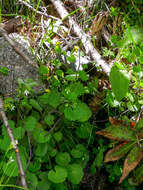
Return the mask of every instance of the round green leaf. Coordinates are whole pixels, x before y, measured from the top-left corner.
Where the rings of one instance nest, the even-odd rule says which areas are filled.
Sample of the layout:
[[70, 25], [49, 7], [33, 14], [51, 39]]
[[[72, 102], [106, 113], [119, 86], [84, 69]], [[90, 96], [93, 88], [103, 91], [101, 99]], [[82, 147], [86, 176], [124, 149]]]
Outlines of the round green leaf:
[[50, 185], [49, 181], [43, 180], [39, 182], [37, 187], [38, 189], [39, 190], [51, 190], [51, 183]]
[[51, 134], [47, 134], [47, 130], [46, 132], [44, 129], [43, 130], [41, 126], [39, 126], [35, 128], [34, 133], [34, 138], [38, 143], [42, 143], [49, 142], [51, 138]]
[[25, 123], [25, 129], [28, 131], [33, 131], [36, 125], [37, 119], [32, 116], [30, 116], [26, 118]]
[[41, 157], [45, 156], [45, 155], [47, 152], [47, 147], [48, 149], [47, 143], [42, 143], [38, 144], [38, 145], [36, 149], [35, 154], [35, 155]]
[[70, 156], [67, 152], [61, 153], [63, 152], [58, 152], [56, 156], [56, 163], [61, 166], [67, 166], [68, 164], [71, 160]]
[[55, 167], [55, 171], [51, 170], [48, 174], [48, 179], [54, 183], [60, 183], [64, 182], [67, 176], [67, 170], [66, 169], [61, 167], [57, 165]]
[[58, 142], [62, 140], [63, 136], [64, 135], [60, 132], [55, 132], [57, 133], [53, 133], [55, 134], [53, 135], [55, 140]]
[[69, 165], [68, 170], [68, 180], [74, 184], [79, 184], [82, 179], [83, 175], [84, 175], [83, 170], [80, 164], [71, 164], [73, 165]]
[[57, 151], [54, 147], [49, 154], [51, 157], [55, 157], [56, 153], [57, 155]]
[[50, 115], [45, 116], [44, 120], [46, 124], [50, 126], [54, 124], [54, 116], [49, 114]]
[[81, 122], [85, 122], [86, 121], [90, 118], [92, 114], [91, 111], [88, 106], [84, 103], [78, 102], [80, 103], [75, 104], [74, 106], [65, 108], [64, 113], [65, 117], [69, 120], [76, 121], [76, 120]]
[[55, 108], [60, 105], [61, 101], [61, 94], [57, 91], [52, 91], [48, 93], [45, 93], [45, 94], [38, 97], [38, 99], [41, 105], [45, 105], [48, 104]]
[[71, 151], [71, 155], [75, 158], [79, 158], [83, 157], [86, 150], [85, 148], [82, 144], [78, 144], [75, 149], [74, 147]]
[[61, 101], [61, 96], [59, 92], [55, 91], [50, 91], [52, 92], [48, 93], [48, 104], [55, 108], [60, 105]]
[[91, 126], [88, 122], [84, 124], [83, 124], [79, 127], [76, 129], [76, 133], [78, 136], [79, 137], [83, 139], [85, 139], [89, 138], [90, 134], [92, 129], [91, 130]]

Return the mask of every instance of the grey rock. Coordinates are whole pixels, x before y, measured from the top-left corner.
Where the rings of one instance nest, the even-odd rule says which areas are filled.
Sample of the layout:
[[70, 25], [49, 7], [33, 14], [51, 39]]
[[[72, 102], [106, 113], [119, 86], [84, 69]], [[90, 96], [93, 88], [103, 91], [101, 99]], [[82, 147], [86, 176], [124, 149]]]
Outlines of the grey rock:
[[[5, 67], [8, 69], [8, 75], [3, 75], [1, 72], [0, 75], [0, 93], [1, 91], [4, 95], [9, 94], [13, 95], [16, 91], [18, 84], [17, 82], [18, 78], [22, 78], [25, 82], [27, 78], [30, 78], [34, 80], [38, 84], [36, 88], [37, 91], [39, 91], [43, 89], [42, 85], [40, 83], [40, 79], [38, 71], [38, 67], [35, 62], [35, 66], [25, 62], [22, 57], [15, 52], [15, 51], [3, 37], [1, 37], [0, 40], [0, 68]], [[33, 60], [34, 63], [34, 57], [30, 51], [30, 47], [28, 39], [26, 39], [22, 36], [15, 33], [14, 33], [9, 36], [15, 41], [17, 47], [32, 60]]]

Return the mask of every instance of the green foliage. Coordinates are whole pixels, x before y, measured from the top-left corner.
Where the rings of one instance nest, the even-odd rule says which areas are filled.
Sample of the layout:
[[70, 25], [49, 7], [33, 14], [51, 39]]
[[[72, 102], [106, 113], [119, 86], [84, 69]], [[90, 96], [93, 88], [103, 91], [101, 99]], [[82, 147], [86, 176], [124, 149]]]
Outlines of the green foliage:
[[0, 69], [0, 73], [4, 74], [2, 75], [7, 75], [8, 73], [8, 69], [5, 67], [1, 67]]
[[26, 118], [25, 123], [25, 129], [28, 131], [33, 131], [35, 129], [37, 120], [35, 120], [37, 119], [31, 116], [30, 116]]
[[65, 152], [64, 153], [60, 152], [58, 152], [55, 159], [56, 163], [60, 166], [64, 166], [63, 167], [68, 165], [71, 160], [69, 153]]
[[85, 89], [83, 85], [79, 82], [75, 83], [73, 83], [69, 85], [64, 89], [63, 90], [62, 92], [65, 97], [66, 98], [71, 101], [76, 101], [78, 97], [85, 93]]
[[127, 142], [126, 144], [122, 145], [122, 147], [111, 154], [111, 156], [115, 157], [116, 156], [120, 156], [125, 154], [130, 150], [132, 149], [133, 145], [133, 143], [131, 142]]
[[60, 132], [55, 132], [57, 133], [53, 133], [55, 134], [53, 135], [56, 141], [58, 142], [62, 140], [63, 136], [64, 135]]
[[110, 119], [110, 121], [112, 125], [108, 126], [105, 130], [98, 131], [97, 134], [102, 135], [110, 139], [120, 142], [120, 144], [116, 146], [107, 152], [104, 159], [104, 162], [106, 162], [118, 160], [128, 153], [127, 157], [124, 162], [123, 172], [121, 177], [119, 181], [120, 184], [128, 175], [139, 163], [143, 158], [142, 145], [142, 138], [141, 140], [142, 135], [141, 131], [137, 131], [135, 124], [136, 123], [131, 122], [130, 125], [130, 126], [126, 124], [121, 120]]
[[[13, 177], [18, 176], [19, 172], [19, 167], [18, 169], [17, 163], [16, 156], [14, 152], [9, 153], [11, 152], [9, 152], [8, 156], [7, 154], [8, 160], [7, 162], [2, 162], [2, 168], [4, 175], [11, 177]], [[27, 162], [25, 152], [22, 150], [24, 150], [21, 146], [20, 148], [20, 154], [22, 162], [23, 167], [25, 170], [26, 166], [26, 162]]]
[[61, 167], [57, 165], [55, 167], [55, 171], [51, 170], [52, 171], [49, 171], [48, 175], [48, 179], [54, 183], [60, 183], [64, 182], [67, 176], [67, 170], [66, 169]]
[[37, 140], [38, 143], [42, 143], [49, 142], [51, 138], [51, 137], [50, 133], [49, 136], [45, 130], [42, 130], [44, 129], [40, 126], [37, 126], [35, 130], [34, 131], [34, 135], [33, 136], [36, 142]]
[[39, 145], [38, 143], [36, 150], [35, 151], [35, 155], [40, 157], [44, 157], [46, 155], [48, 148], [48, 147], [47, 143], [40, 143]]
[[109, 180], [111, 183], [118, 179], [119, 179], [120, 175], [121, 177], [122, 171], [122, 167], [121, 163], [117, 162], [119, 163], [108, 164], [104, 167], [106, 167], [106, 170], [109, 174], [108, 178], [109, 176]]
[[[20, 148], [20, 154], [24, 170], [26, 170], [26, 177], [28, 184], [30, 190], [64, 190], [79, 189], [85, 172], [89, 166], [92, 174], [105, 169], [109, 174], [109, 182], [115, 181], [121, 177], [122, 173], [122, 163], [118, 161], [114, 164], [104, 164], [104, 154], [108, 147], [112, 147], [111, 152], [108, 152], [107, 159], [118, 159], [127, 154], [128, 164], [123, 168], [131, 170], [133, 166], [139, 163], [140, 154], [142, 150], [142, 135], [143, 121], [140, 119], [133, 131], [129, 125], [115, 125], [109, 126], [109, 122], [105, 123], [101, 126], [106, 137], [119, 142], [118, 146], [115, 142], [108, 144], [104, 137], [97, 137], [95, 133], [100, 126], [95, 126], [96, 120], [106, 120], [102, 114], [103, 109], [108, 112], [105, 116], [114, 115], [123, 115], [125, 112], [127, 118], [135, 117], [140, 110], [143, 103], [142, 93], [143, 81], [142, 77], [143, 51], [142, 39], [143, 35], [142, 27], [143, 19], [140, 13], [140, 1], [131, 0], [126, 0], [124, 3], [129, 6], [123, 6], [125, 10], [120, 7], [110, 7], [110, 22], [115, 21], [118, 16], [124, 16], [121, 23], [115, 23], [116, 26], [122, 25], [119, 31], [115, 29], [117, 34], [111, 37], [114, 47], [109, 45], [102, 48], [103, 52], [102, 56], [110, 62], [113, 57], [116, 61], [111, 70], [109, 79], [111, 85], [105, 85], [108, 80], [102, 73], [96, 71], [91, 74], [90, 73], [95, 66], [89, 70], [88, 65], [82, 65], [83, 70], [76, 71], [71, 69], [76, 61], [78, 52], [81, 57], [83, 53], [78, 46], [71, 51], [70, 54], [63, 50], [63, 44], [54, 41], [56, 35], [62, 27], [63, 23], [60, 19], [56, 21], [49, 19], [45, 20], [47, 24], [45, 34], [40, 41], [40, 46], [37, 58], [39, 62], [39, 72], [41, 79], [47, 89], [43, 92], [38, 92], [33, 88], [37, 85], [35, 81], [29, 79], [23, 80], [18, 78], [18, 88], [14, 98], [4, 97], [4, 108], [9, 119], [9, 124], [13, 131], [14, 137]], [[0, 171], [1, 184], [17, 183], [19, 174], [18, 168], [15, 155], [12, 150], [13, 147], [6, 130], [5, 126], [1, 126], [0, 141], [1, 160], [0, 165], [1, 173]], [[36, 13], [31, 11], [16, 3], [13, 0], [9, 1], [5, 0], [0, 3], [0, 15], [9, 13], [18, 14], [18, 10], [28, 14], [27, 17], [32, 17], [33, 23], [29, 23], [33, 26], [36, 18]], [[127, 190], [135, 189], [129, 184], [140, 184], [143, 180], [142, 164], [135, 172], [129, 183], [125, 180], [122, 185]], [[90, 99], [97, 96], [102, 101], [99, 109], [95, 104], [96, 109], [92, 112], [89, 106]], [[39, 0], [40, 1], [26, 1], [30, 4], [37, 10], [40, 6], [48, 2]], [[0, 68], [0, 73], [4, 75], [8, 74], [8, 68]], [[86, 19], [80, 19], [84, 28], [84, 23]], [[102, 117], [97, 115], [100, 109]], [[65, 60], [67, 64], [63, 64], [63, 56]], [[67, 34], [64, 30], [64, 39]], [[100, 2], [96, 7], [98, 11]], [[9, 189], [6, 186], [2, 189]], [[104, 124], [107, 126], [103, 130]], [[37, 27], [41, 28], [41, 24]], [[128, 171], [123, 173], [128, 174]], [[79, 11], [77, 10], [71, 14]], [[124, 11], [127, 10], [128, 14]]]
[[75, 158], [82, 158], [86, 152], [86, 148], [81, 144], [77, 144], [76, 147], [71, 150], [71, 155]]
[[54, 116], [52, 115], [49, 115], [45, 116], [44, 120], [46, 124], [50, 126], [54, 124]]
[[114, 137], [112, 138], [117, 138], [118, 140], [118, 138], [122, 140], [136, 140], [136, 138], [135, 134], [133, 130], [129, 130], [131, 129], [128, 127], [127, 127], [120, 125], [112, 125], [108, 127], [106, 129], [104, 129]]
[[70, 181], [74, 184], [79, 184], [83, 176], [83, 170], [81, 166], [82, 165], [76, 164], [71, 164], [73, 165], [69, 165], [68, 168], [68, 177], [69, 181]]
[[88, 139], [90, 135], [91, 129], [92, 131], [90, 123], [86, 122], [88, 123], [81, 124], [76, 130], [77, 136], [82, 139]]
[[140, 150], [140, 147], [136, 146], [134, 146], [128, 155], [128, 163], [132, 163], [138, 158]]
[[129, 76], [126, 71], [121, 70], [116, 67], [112, 67], [110, 74], [110, 80], [112, 88], [112, 89], [115, 95], [115, 98], [119, 101], [121, 101], [126, 95], [129, 89]]
[[89, 108], [85, 103], [78, 102], [74, 104], [74, 105], [66, 107], [64, 111], [64, 114], [67, 119], [73, 121], [77, 121], [84, 122], [88, 120], [91, 116], [92, 113], [91, 112]]
[[37, 101], [33, 99], [30, 99], [29, 102], [31, 106], [35, 109], [40, 112], [42, 111], [42, 109]]
[[[32, 158], [30, 161], [27, 169], [26, 178], [29, 183], [30, 190], [37, 188], [38, 190], [43, 189], [67, 189], [67, 180], [71, 187], [80, 183], [83, 177], [83, 170], [86, 166], [89, 160], [89, 153], [86, 147], [88, 141], [89, 144], [95, 140], [92, 137], [89, 141], [92, 129], [92, 125], [87, 121], [92, 117], [92, 113], [85, 100], [84, 99], [84, 95], [90, 91], [90, 88], [94, 91], [92, 86], [88, 87], [85, 82], [89, 80], [84, 71], [80, 71], [78, 77], [75, 77], [74, 81], [70, 81], [65, 79], [60, 69], [57, 69], [57, 75], [50, 78], [49, 82], [53, 84], [50, 89], [48, 88], [44, 93], [36, 95], [36, 93], [33, 89], [36, 83], [28, 79], [25, 83], [22, 79], [18, 79], [19, 86], [18, 88], [17, 101], [15, 101], [11, 98], [6, 98], [4, 104], [7, 114], [12, 113], [9, 124], [13, 130], [14, 136], [18, 143], [23, 145], [24, 149], [21, 155], [24, 168], [26, 168], [26, 162], [28, 159], [29, 153], [32, 149]], [[6, 130], [4, 126], [2, 126], [2, 133], [0, 137], [0, 150], [9, 153], [2, 163], [2, 170], [5, 176], [9, 176], [11, 179], [15, 179], [18, 175], [18, 168], [16, 158], [11, 153], [12, 146]], [[45, 76], [49, 71], [44, 67], [40, 67], [40, 74]], [[10, 108], [16, 105], [17, 112], [16, 112]], [[7, 160], [12, 159], [12, 161], [7, 164]], [[81, 142], [79, 141], [85, 138], [85, 142]], [[43, 168], [46, 175], [42, 174]], [[70, 130], [70, 128], [74, 128], [74, 130]], [[38, 176], [40, 172], [42, 176]]]
[[60, 106], [61, 101], [61, 97], [60, 93], [54, 90], [52, 91], [47, 94], [45, 94], [41, 96], [39, 96], [39, 102], [45, 105], [48, 104], [54, 108], [56, 108], [59, 104]]

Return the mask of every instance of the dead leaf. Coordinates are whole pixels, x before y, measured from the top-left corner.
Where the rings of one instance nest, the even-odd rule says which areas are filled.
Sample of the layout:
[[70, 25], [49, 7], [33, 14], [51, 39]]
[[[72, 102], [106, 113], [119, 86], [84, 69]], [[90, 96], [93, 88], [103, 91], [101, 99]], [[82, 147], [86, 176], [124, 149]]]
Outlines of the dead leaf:
[[109, 11], [102, 11], [98, 13], [95, 17], [90, 28], [90, 30], [89, 34], [92, 35], [93, 35], [98, 32], [102, 30], [102, 29], [106, 23], [109, 16]]
[[125, 142], [121, 144], [116, 146], [112, 149], [107, 152], [104, 159], [104, 162], [114, 161], [118, 160], [126, 154], [132, 147], [131, 144], [132, 146], [132, 142], [127, 142], [129, 143]]
[[123, 120], [119, 120], [112, 117], [109, 117], [109, 120], [112, 125], [116, 125], [123, 124]]
[[16, 32], [19, 32], [21, 30], [22, 26], [22, 18], [20, 17], [17, 17], [13, 18], [4, 23], [2, 23], [3, 30], [4, 28], [6, 30], [8, 34]]
[[[141, 152], [138, 152], [137, 157], [133, 162], [129, 162], [130, 156], [129, 158], [130, 152], [128, 155], [126, 159], [125, 160], [123, 169], [123, 173], [119, 181], [119, 185], [128, 175], [138, 164], [143, 158], [143, 151], [139, 151]], [[136, 155], [135, 151], [134, 154]]]
[[124, 141], [124, 139], [122, 139], [112, 136], [111, 133], [110, 133], [105, 130], [100, 130], [102, 131], [97, 131], [96, 134], [101, 135], [110, 139], [120, 141]]
[[134, 131], [130, 130], [130, 128], [128, 127], [123, 126], [125, 125], [110, 125], [112, 126], [108, 126], [106, 129], [96, 132], [96, 134], [102, 135], [110, 139], [120, 141], [132, 141], [136, 140], [136, 135], [135, 137]]

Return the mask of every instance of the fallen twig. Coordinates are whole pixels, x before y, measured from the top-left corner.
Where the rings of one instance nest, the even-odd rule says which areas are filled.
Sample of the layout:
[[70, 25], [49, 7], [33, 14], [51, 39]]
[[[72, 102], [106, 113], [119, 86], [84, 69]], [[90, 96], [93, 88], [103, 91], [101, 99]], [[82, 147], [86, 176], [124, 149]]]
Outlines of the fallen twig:
[[70, 15], [69, 17], [69, 14], [65, 8], [63, 3], [59, 0], [51, 0], [51, 1], [57, 10], [63, 20], [68, 19], [70, 27], [72, 27], [74, 32], [81, 40], [85, 49], [86, 54], [87, 54], [91, 56], [93, 60], [95, 60], [97, 64], [97, 66], [101, 66], [101, 67], [105, 73], [109, 76], [110, 71], [111, 69], [111, 65], [109, 65], [104, 61], [106, 60], [103, 60], [101, 56], [98, 52], [94, 47], [90, 39], [90, 36], [84, 33], [84, 32], [78, 25]]
[[101, 32], [102, 32], [102, 35], [104, 39], [106, 42], [106, 43], [110, 43], [112, 47], [114, 45], [110, 39], [110, 34], [109, 33], [105, 28], [104, 26]]
[[0, 99], [0, 114], [2, 118], [2, 119], [7, 131], [14, 149], [16, 156], [19, 169], [21, 181], [22, 186], [26, 189], [25, 190], [28, 188], [27, 185], [24, 171], [22, 165], [21, 158], [20, 156], [18, 147], [16, 142], [14, 138], [12, 130], [9, 125], [8, 120], [4, 111], [3, 104], [3, 102], [1, 98]]
[[18, 0], [19, 3], [24, 5], [30, 9], [31, 10], [35, 12], [37, 12], [35, 13], [46, 17], [49, 18], [56, 20], [58, 20], [56, 17], [49, 15], [46, 13], [39, 11], [35, 9], [30, 5], [26, 2], [22, 0]]

